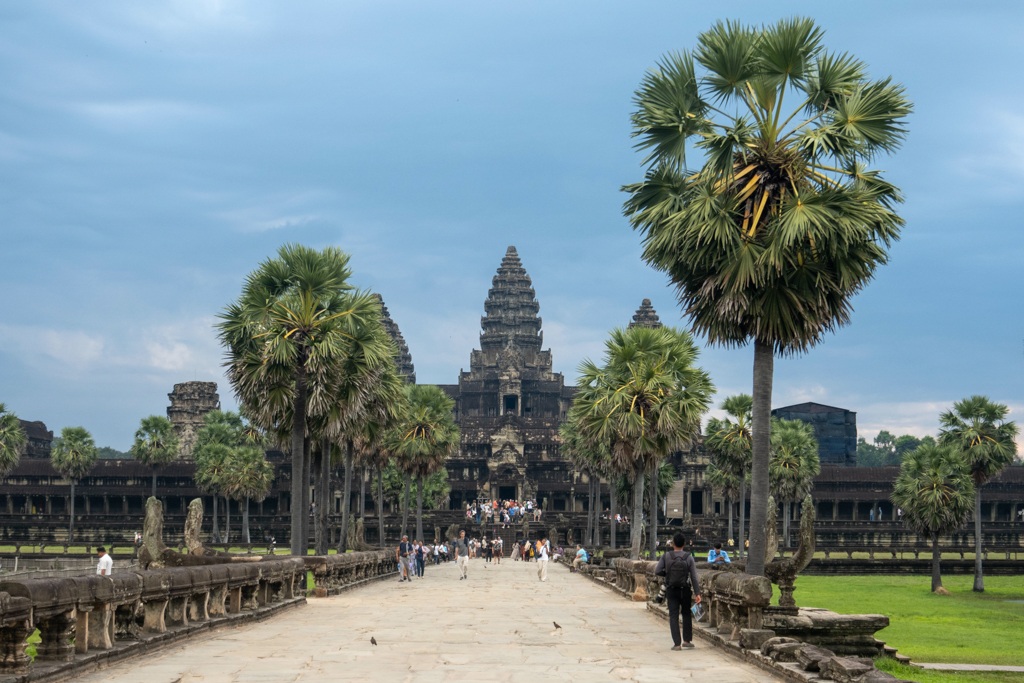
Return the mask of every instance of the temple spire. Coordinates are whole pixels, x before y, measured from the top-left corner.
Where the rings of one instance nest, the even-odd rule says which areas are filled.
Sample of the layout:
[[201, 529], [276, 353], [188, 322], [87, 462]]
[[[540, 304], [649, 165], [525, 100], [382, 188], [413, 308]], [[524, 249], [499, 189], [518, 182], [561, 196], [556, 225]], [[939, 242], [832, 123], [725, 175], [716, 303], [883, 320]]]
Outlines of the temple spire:
[[484, 305], [486, 314], [481, 319], [481, 352], [495, 354], [509, 347], [516, 347], [526, 353], [539, 351], [542, 345], [541, 320], [532, 282], [522, 265], [515, 246], [509, 246], [494, 277]]
[[375, 292], [374, 297], [378, 300], [381, 310], [381, 321], [382, 325], [395, 344], [399, 353], [395, 360], [397, 370], [407, 384], [416, 384], [416, 377], [414, 367], [409, 349], [397, 325], [392, 319], [381, 295]]
[[645, 298], [633, 317], [633, 321], [629, 324], [628, 328], [641, 327], [646, 327], [654, 329], [659, 328], [663, 326], [652, 304], [650, 299]]

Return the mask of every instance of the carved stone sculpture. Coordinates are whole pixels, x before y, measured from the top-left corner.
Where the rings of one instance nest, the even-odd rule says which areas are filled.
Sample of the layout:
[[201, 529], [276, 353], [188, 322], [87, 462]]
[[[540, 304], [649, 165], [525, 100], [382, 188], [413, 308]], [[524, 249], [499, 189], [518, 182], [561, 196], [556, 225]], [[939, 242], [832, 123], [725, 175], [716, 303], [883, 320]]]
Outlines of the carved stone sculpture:
[[196, 498], [191, 501], [189, 505], [186, 519], [184, 535], [185, 545], [190, 555], [204, 555], [204, 549], [201, 537], [201, 533], [204, 510], [203, 502], [201, 498]]
[[164, 553], [168, 550], [162, 539], [163, 521], [163, 507], [161, 501], [153, 496], [146, 501], [146, 513], [143, 528], [143, 546], [139, 554], [139, 565], [144, 570], [162, 568], [166, 566], [163, 560]]

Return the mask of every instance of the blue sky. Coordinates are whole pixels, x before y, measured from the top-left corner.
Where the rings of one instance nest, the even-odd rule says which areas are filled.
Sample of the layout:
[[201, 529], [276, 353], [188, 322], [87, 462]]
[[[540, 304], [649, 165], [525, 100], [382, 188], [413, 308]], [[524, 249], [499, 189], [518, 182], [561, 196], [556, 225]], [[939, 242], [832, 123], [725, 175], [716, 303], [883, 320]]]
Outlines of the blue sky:
[[[906, 194], [906, 230], [876, 281], [856, 301], [853, 322], [807, 355], [775, 363], [775, 406], [811, 399], [856, 410], [861, 434], [935, 432], [938, 412], [965, 395], [982, 392], [1024, 413], [1022, 287], [1024, 170], [1023, 7], [1018, 3], [561, 3], [181, 2], [8, 2], [0, 6], [0, 302], [0, 399], [25, 419], [42, 419], [51, 429], [82, 424], [104, 445], [127, 449], [141, 416], [163, 412], [173, 383], [193, 379], [218, 380], [225, 405], [233, 405], [211, 325], [217, 312], [238, 294], [243, 276], [285, 241], [350, 250], [358, 284], [380, 292], [409, 343], [420, 382], [453, 383], [476, 343], [486, 290], [507, 246], [514, 243], [534, 283], [555, 365], [571, 382], [580, 359], [599, 356], [607, 329], [627, 323], [643, 297], [651, 298], [663, 321], [680, 324], [678, 308], [663, 277], [641, 263], [639, 240], [621, 215], [621, 185], [641, 178], [640, 158], [628, 138], [631, 97], [645, 70], [667, 51], [693, 46], [696, 35], [721, 17], [763, 22], [794, 14], [813, 16], [826, 30], [829, 49], [854, 52], [878, 75], [904, 82], [916, 106], [905, 148], [878, 164]], [[752, 350], [707, 349], [701, 358], [723, 395], [750, 390]]]

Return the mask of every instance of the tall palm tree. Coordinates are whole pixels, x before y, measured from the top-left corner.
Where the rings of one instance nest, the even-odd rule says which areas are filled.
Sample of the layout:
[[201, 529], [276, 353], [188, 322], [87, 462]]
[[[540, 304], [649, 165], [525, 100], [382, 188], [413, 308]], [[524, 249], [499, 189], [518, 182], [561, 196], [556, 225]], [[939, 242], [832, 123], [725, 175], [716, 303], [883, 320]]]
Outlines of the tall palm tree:
[[645, 471], [654, 467], [674, 449], [684, 447], [699, 433], [701, 416], [708, 410], [714, 389], [707, 374], [694, 365], [699, 352], [689, 333], [665, 326], [655, 329], [640, 327], [613, 330], [606, 342], [605, 363], [600, 367], [588, 359], [580, 365], [580, 388], [571, 411], [571, 419], [576, 420], [584, 437], [593, 443], [610, 444], [611, 457], [618, 470], [631, 472], [633, 480], [633, 509], [630, 530], [631, 552], [633, 559], [639, 559], [642, 528], [640, 522], [643, 511]]
[[[228, 483], [226, 475], [235, 450], [233, 446], [217, 441], [210, 441], [194, 451], [194, 456], [196, 467], [194, 478], [198, 488], [202, 491], [211, 493], [214, 502], [213, 517], [213, 542], [217, 543], [221, 542], [218, 526], [217, 503], [218, 496], [226, 495], [228, 488]], [[229, 523], [225, 529], [225, 536], [222, 542], [229, 543]]]
[[70, 482], [70, 506], [68, 543], [74, 541], [75, 490], [77, 482], [91, 470], [98, 456], [98, 450], [90, 433], [83, 427], [64, 427], [59, 438], [54, 441], [51, 448], [51, 461], [55, 469], [66, 479]]
[[719, 467], [716, 461], [712, 461], [705, 469], [705, 481], [710, 487], [727, 501], [728, 535], [729, 540], [734, 540], [734, 514], [735, 503], [739, 496], [740, 486], [740, 479], [731, 469]]
[[813, 486], [814, 477], [820, 473], [820, 461], [818, 453], [818, 444], [811, 424], [798, 420], [781, 420], [773, 418], [771, 422], [771, 457], [769, 468], [770, 492], [774, 499], [782, 503], [785, 546], [790, 547], [790, 524], [794, 502], [805, 498]]
[[[206, 449], [210, 446], [216, 444], [232, 449], [242, 445], [262, 445], [263, 441], [262, 434], [250, 423], [244, 422], [239, 414], [217, 410], [206, 414], [204, 418], [204, 425], [197, 432], [196, 444], [193, 451], [193, 459], [198, 463], [206, 457]], [[212, 515], [213, 519], [212, 538], [214, 543], [221, 543], [219, 527], [218, 500], [221, 489], [209, 489], [201, 486], [200, 488], [212, 494]], [[224, 505], [228, 505], [227, 498]]]
[[249, 527], [249, 500], [261, 501], [265, 498], [273, 483], [273, 468], [267, 461], [263, 449], [256, 446], [241, 446], [230, 451], [223, 476], [225, 493], [242, 505], [242, 542], [248, 545], [251, 541]]
[[[889, 79], [869, 80], [866, 65], [849, 55], [826, 51], [822, 31], [811, 19], [792, 18], [759, 28], [721, 21], [698, 37], [697, 49], [669, 54], [644, 77], [634, 97], [633, 132], [638, 148], [647, 151], [645, 180], [622, 188], [630, 195], [623, 208], [634, 229], [643, 233], [645, 261], [668, 274], [694, 330], [713, 344], [735, 347], [753, 342], [751, 537], [747, 574], [763, 575], [765, 555], [771, 397], [774, 356], [797, 354], [819, 343], [826, 333], [850, 321], [852, 297], [868, 284], [904, 223], [893, 208], [902, 200], [899, 190], [868, 165], [876, 155], [897, 150], [906, 134], [906, 118], [913, 108], [902, 87]], [[688, 164], [687, 142], [695, 145], [699, 167]]]
[[135, 440], [130, 450], [132, 457], [139, 462], [152, 468], [152, 487], [151, 496], [156, 497], [156, 472], [158, 467], [166, 465], [174, 461], [179, 456], [179, 442], [171, 422], [165, 417], [157, 415], [151, 415], [141, 420], [140, 428], [135, 432]]
[[995, 403], [983, 396], [975, 395], [954, 404], [953, 409], [940, 414], [940, 444], [960, 449], [975, 485], [974, 514], [975, 538], [975, 574], [973, 588], [975, 592], [984, 592], [981, 509], [982, 499], [982, 487], [992, 478], [1013, 462], [1017, 450], [1015, 439], [1019, 431], [1015, 423], [1006, 421], [1009, 410], [1006, 405]]
[[393, 432], [391, 448], [395, 453], [400, 467], [407, 476], [407, 485], [414, 476], [417, 480], [416, 540], [423, 540], [422, 518], [424, 479], [442, 469], [447, 458], [459, 448], [460, 433], [452, 414], [454, 402], [442, 389], [433, 385], [408, 385], [403, 389], [409, 405], [404, 418]]
[[4, 476], [16, 467], [20, 458], [21, 447], [26, 443], [27, 437], [16, 414], [7, 410], [5, 404], [0, 403], [0, 476]]
[[747, 492], [746, 488], [752, 460], [752, 442], [751, 417], [753, 401], [751, 395], [740, 394], [726, 398], [720, 406], [730, 416], [723, 419], [712, 418], [709, 422], [705, 442], [720, 468], [726, 469], [739, 480], [739, 529], [737, 551], [738, 557], [743, 557], [745, 553], [746, 528], [745, 524]]
[[939, 539], [941, 535], [952, 532], [961, 526], [970, 512], [974, 495], [974, 485], [967, 465], [959, 451], [953, 446], [922, 445], [904, 458], [892, 495], [892, 503], [903, 510], [903, 518], [918, 534], [932, 539], [932, 592], [943, 585], [941, 580]]
[[599, 512], [601, 504], [600, 486], [601, 476], [608, 468], [610, 456], [604, 443], [592, 444], [580, 433], [577, 415], [573, 414], [571, 418], [560, 425], [559, 436], [562, 441], [562, 452], [573, 464], [576, 469], [588, 477], [588, 511], [586, 532], [583, 540], [585, 545], [596, 546], [600, 544]]

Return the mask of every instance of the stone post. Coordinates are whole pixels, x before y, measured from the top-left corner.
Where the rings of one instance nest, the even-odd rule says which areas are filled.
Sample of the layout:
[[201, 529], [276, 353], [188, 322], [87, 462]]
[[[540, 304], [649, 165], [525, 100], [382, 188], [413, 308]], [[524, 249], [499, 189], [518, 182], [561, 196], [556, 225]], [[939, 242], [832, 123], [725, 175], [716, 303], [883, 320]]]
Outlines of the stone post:
[[114, 639], [113, 633], [114, 621], [113, 614], [114, 608], [106, 604], [97, 604], [87, 616], [86, 635], [85, 639], [89, 648], [107, 650], [112, 648]]
[[37, 646], [37, 659], [52, 661], [72, 661], [74, 657], [74, 647], [70, 642], [75, 625], [75, 613], [73, 609], [38, 621], [37, 626], [40, 632], [41, 641]]
[[23, 674], [28, 673], [31, 661], [25, 651], [27, 646], [27, 639], [35, 630], [27, 619], [9, 624], [0, 631], [0, 672], [8, 675]]
[[110, 515], [110, 507], [109, 496], [105, 495], [103, 497], [103, 515]]
[[166, 631], [165, 614], [169, 600], [163, 600], [152, 600], [144, 603], [144, 617], [143, 632], [150, 633], [161, 633]]

